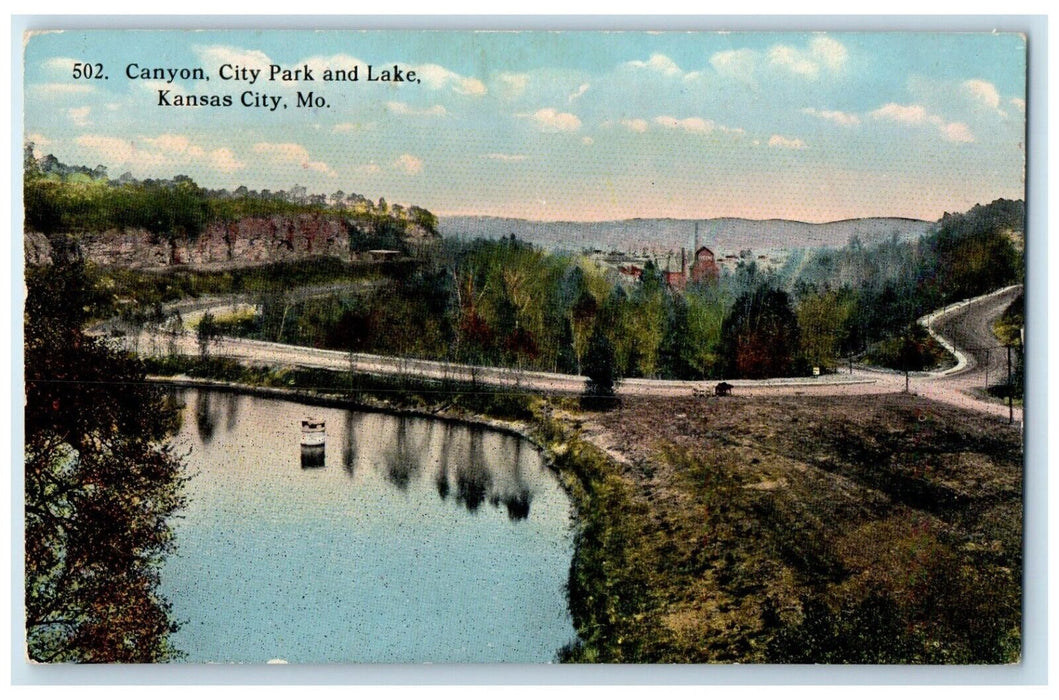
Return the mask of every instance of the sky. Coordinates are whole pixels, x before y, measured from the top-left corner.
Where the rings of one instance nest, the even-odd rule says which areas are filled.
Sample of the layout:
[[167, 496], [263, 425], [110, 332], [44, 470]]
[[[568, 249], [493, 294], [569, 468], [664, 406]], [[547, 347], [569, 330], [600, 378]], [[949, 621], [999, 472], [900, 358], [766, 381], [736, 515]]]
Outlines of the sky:
[[[819, 222], [869, 216], [898, 216], [930, 220], [1002, 197], [1025, 197], [1026, 43], [1021, 35], [986, 33], [852, 33], [289, 31], [123, 31], [48, 32], [27, 37], [24, 52], [24, 133], [39, 155], [51, 153], [67, 164], [105, 165], [111, 175], [164, 178], [182, 174], [209, 188], [288, 189], [296, 184], [326, 195], [337, 191], [426, 208], [439, 215], [476, 214], [546, 220], [611, 220], [637, 217], [791, 219]], [[189, 95], [231, 97], [231, 107], [165, 106]], [[315, 80], [268, 80], [270, 64], [286, 69], [308, 68]], [[376, 78], [385, 70], [416, 71], [417, 82], [367, 81], [368, 65]], [[359, 68], [357, 82], [323, 81], [323, 70]], [[73, 77], [77, 64], [100, 65], [105, 79]], [[299, 92], [321, 101], [320, 107], [297, 106]], [[200, 69], [204, 79], [180, 78], [181, 69]]]

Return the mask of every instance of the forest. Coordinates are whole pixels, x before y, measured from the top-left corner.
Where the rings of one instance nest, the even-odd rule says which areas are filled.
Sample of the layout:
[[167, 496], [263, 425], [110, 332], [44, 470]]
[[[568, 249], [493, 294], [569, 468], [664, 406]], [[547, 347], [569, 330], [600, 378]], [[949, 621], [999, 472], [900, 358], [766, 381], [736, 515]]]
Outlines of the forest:
[[779, 269], [763, 269], [752, 259], [743, 259], [735, 270], [679, 290], [667, 287], [662, 271], [649, 262], [637, 282], [630, 284], [605, 266], [584, 256], [550, 253], [515, 239], [464, 241], [446, 240], [418, 263], [363, 289], [295, 303], [284, 289], [263, 293], [257, 298], [259, 313], [252, 318], [214, 319], [216, 332], [316, 347], [584, 375], [587, 352], [596, 334], [606, 339], [603, 363], [611, 365], [615, 377], [648, 377], [677, 379], [778, 377], [835, 371], [847, 357], [914, 372], [943, 363], [946, 354], [914, 323], [918, 317], [949, 303], [1023, 281], [1021, 240], [1024, 211], [1022, 201], [1000, 200], [962, 214], [946, 214], [931, 234], [917, 241], [890, 240], [871, 247], [854, 240], [839, 250], [799, 250]]

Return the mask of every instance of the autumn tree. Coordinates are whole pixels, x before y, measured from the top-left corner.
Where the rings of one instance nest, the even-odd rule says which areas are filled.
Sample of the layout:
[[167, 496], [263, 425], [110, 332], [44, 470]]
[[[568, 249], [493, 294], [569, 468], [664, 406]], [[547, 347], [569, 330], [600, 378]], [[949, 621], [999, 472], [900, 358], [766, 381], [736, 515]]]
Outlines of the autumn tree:
[[28, 656], [38, 662], [159, 662], [177, 657], [169, 636], [178, 628], [158, 591], [161, 560], [175, 545], [168, 517], [183, 506], [183, 466], [163, 441], [176, 427], [177, 410], [164, 391], [144, 382], [144, 371], [136, 361], [109, 348], [103, 341], [83, 333], [90, 289], [81, 264], [59, 263], [46, 269], [28, 269], [25, 319], [25, 602]]
[[797, 319], [791, 307], [787, 292], [763, 285], [753, 291], [742, 294], [736, 301], [722, 327], [722, 352], [726, 376], [752, 379], [790, 376], [798, 370], [797, 361], [800, 345], [800, 332]]

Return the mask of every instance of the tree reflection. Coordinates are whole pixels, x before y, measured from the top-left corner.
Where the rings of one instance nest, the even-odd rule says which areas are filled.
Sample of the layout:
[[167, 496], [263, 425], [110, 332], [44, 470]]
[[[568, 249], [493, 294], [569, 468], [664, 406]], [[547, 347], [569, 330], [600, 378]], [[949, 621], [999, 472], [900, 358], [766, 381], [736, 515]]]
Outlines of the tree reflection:
[[303, 446], [301, 448], [301, 466], [303, 469], [310, 468], [320, 468], [325, 466], [325, 445]]
[[216, 396], [215, 392], [201, 391], [197, 393], [195, 411], [196, 424], [199, 436], [204, 444], [210, 444], [215, 434], [217, 426], [220, 421], [220, 415], [221, 407], [215, 404]]
[[507, 509], [509, 519], [513, 521], [524, 520], [528, 517], [530, 508], [531, 495], [528, 489], [506, 497], [502, 500]]
[[457, 502], [463, 503], [468, 510], [473, 513], [477, 511], [481, 504], [485, 500], [492, 482], [492, 476], [486, 464], [481, 430], [471, 430], [467, 460], [457, 467], [456, 474], [457, 487], [456, 498]]
[[234, 393], [222, 393], [225, 405], [226, 417], [226, 431], [230, 432], [236, 427], [238, 420], [240, 397]]
[[422, 455], [421, 446], [413, 438], [412, 431], [414, 426], [411, 420], [403, 418], [398, 418], [392, 449], [384, 451], [383, 456], [387, 479], [401, 490], [406, 492], [414, 475], [420, 470]]
[[[441, 421], [375, 416], [364, 425], [371, 438], [360, 447], [368, 458], [375, 454], [374, 462], [384, 479], [402, 492], [409, 492], [421, 471], [431, 469], [434, 490], [443, 502], [451, 499], [471, 513], [477, 513], [485, 502], [504, 510], [511, 522], [528, 519], [534, 490], [523, 474], [530, 464], [539, 466], [539, 458], [520, 439], [477, 428], [470, 428]], [[343, 465], [352, 476], [357, 450], [356, 430], [361, 429], [362, 414], [351, 413], [347, 415], [343, 449]]]
[[449, 465], [452, 452], [454, 448], [453, 441], [453, 426], [449, 423], [445, 423], [443, 427], [442, 440], [438, 456], [438, 469], [435, 479], [435, 485], [439, 496], [443, 501], [447, 499], [451, 489], [449, 482]]
[[362, 414], [346, 411], [344, 418], [344, 430], [342, 444], [342, 463], [345, 471], [352, 476], [355, 469], [355, 461], [357, 449], [356, 438], [356, 433], [363, 418]]

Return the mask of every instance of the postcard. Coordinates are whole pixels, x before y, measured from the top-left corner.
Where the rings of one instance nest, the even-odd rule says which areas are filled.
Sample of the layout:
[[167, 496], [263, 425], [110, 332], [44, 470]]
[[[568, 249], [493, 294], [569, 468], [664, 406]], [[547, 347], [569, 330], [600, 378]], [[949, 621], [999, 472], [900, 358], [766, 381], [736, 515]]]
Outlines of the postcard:
[[1023, 426], [1027, 37], [1003, 32], [121, 30], [30, 31], [24, 38], [23, 250], [25, 283], [24, 592], [26, 663], [228, 664], [816, 664], [1013, 665], [1023, 659]]

